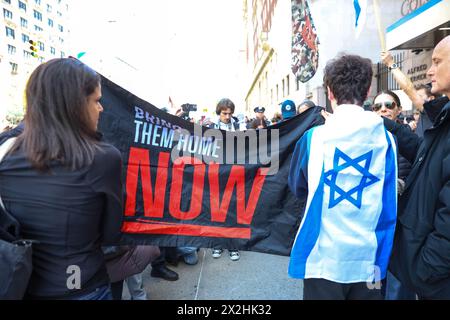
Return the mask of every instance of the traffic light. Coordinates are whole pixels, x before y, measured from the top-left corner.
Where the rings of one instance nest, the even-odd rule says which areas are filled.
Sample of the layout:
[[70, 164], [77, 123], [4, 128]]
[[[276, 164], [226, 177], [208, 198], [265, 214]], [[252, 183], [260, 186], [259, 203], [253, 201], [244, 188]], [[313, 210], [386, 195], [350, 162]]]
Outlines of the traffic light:
[[34, 41], [32, 40], [30, 40], [28, 41], [30, 45], [29, 49], [31, 50], [31, 54], [32, 56], [37, 58], [38, 56], [37, 51], [38, 53], [37, 43]]

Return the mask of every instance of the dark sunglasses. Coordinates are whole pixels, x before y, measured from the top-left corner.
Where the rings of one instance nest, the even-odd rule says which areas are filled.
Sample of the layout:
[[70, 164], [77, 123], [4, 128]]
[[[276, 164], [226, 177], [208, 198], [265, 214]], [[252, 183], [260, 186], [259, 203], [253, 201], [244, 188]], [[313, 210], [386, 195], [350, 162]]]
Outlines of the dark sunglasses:
[[388, 109], [392, 110], [393, 109], [396, 107], [396, 104], [393, 100], [393, 102], [385, 101], [387, 102], [380, 103], [376, 103], [372, 106], [372, 110], [375, 111], [377, 111], [381, 109], [383, 105]]

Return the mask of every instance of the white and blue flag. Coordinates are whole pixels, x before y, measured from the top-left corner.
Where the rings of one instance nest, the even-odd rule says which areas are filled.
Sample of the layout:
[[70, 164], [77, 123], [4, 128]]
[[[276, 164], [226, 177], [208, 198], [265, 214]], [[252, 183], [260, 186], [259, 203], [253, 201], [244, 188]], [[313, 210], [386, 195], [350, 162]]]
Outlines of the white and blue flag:
[[353, 0], [353, 3], [355, 11], [355, 38], [358, 38], [364, 26], [366, 20], [367, 6], [367, 0]]
[[297, 197], [306, 199], [305, 213], [293, 245], [289, 267], [289, 276], [296, 278], [321, 278], [340, 283], [349, 283], [381, 280], [385, 277], [392, 247], [396, 219], [397, 203], [397, 163], [395, 142], [392, 135], [385, 130], [382, 119], [374, 113], [366, 111], [355, 105], [340, 105], [323, 126], [316, 127], [307, 131], [297, 143], [292, 159], [288, 181], [290, 189]]

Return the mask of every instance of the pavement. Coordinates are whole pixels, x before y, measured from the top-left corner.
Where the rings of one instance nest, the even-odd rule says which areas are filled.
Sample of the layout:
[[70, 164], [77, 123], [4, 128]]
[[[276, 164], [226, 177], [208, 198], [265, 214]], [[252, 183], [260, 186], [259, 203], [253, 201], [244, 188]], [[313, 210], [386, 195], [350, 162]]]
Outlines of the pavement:
[[[151, 266], [149, 265], [143, 273], [143, 283], [149, 300], [301, 300], [303, 295], [303, 282], [298, 279], [289, 278], [287, 272], [289, 257], [246, 251], [240, 251], [240, 261], [230, 261], [227, 249], [218, 260], [211, 257], [211, 249], [202, 249], [198, 252], [200, 261], [195, 265], [186, 265], [182, 260], [176, 267], [168, 265], [170, 269], [178, 273], [180, 278], [176, 281], [168, 281], [150, 276]], [[124, 284], [123, 300], [127, 300], [130, 298], [126, 284]]]

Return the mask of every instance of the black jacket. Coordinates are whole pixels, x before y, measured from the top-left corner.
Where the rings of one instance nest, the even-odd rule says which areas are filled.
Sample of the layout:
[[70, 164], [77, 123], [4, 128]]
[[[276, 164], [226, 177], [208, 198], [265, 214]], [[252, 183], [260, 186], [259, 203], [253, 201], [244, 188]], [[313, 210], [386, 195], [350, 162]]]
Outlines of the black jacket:
[[15, 137], [16, 137], [22, 133], [24, 129], [24, 122], [22, 121], [14, 128], [8, 131], [7, 131], [0, 133], [0, 146], [4, 142], [10, 138]]
[[406, 181], [405, 191], [400, 198], [398, 208], [398, 218], [396, 232], [389, 270], [405, 285], [416, 292], [420, 297], [436, 299], [450, 299], [450, 101], [446, 98], [433, 102], [433, 108], [428, 114], [434, 123], [433, 127], [425, 131], [423, 140], [403, 127], [385, 119], [386, 128], [397, 136], [400, 153], [408, 159], [413, 162], [412, 169]]
[[[6, 156], [0, 164], [0, 193], [6, 208], [20, 223], [23, 238], [40, 241], [33, 248], [33, 271], [27, 292], [28, 298], [45, 299], [55, 299], [76, 297], [92, 291], [98, 287], [109, 283], [101, 243], [113, 243], [119, 238], [122, 215], [121, 158], [120, 152], [113, 146], [100, 142], [92, 164], [76, 171], [71, 171], [57, 162], [51, 164], [49, 173], [42, 173], [35, 170], [26, 158], [22, 149]], [[81, 289], [69, 289], [67, 285], [71, 266], [79, 267], [81, 278]]]

